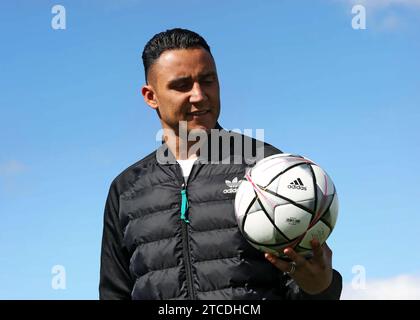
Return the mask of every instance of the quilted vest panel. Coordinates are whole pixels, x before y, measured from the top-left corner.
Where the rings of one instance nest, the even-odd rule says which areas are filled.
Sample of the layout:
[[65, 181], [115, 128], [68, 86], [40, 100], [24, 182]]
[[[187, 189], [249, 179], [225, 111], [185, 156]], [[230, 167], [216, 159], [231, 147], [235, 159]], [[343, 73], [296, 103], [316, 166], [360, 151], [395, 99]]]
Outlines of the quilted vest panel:
[[187, 191], [189, 207], [187, 216], [189, 224], [180, 219], [181, 195], [183, 180], [179, 164], [162, 165], [150, 160], [140, 168], [131, 188], [120, 196], [120, 218], [124, 231], [124, 242], [131, 255], [130, 270], [136, 280], [132, 295], [133, 299], [277, 299], [283, 298], [281, 273], [263, 258], [263, 254], [248, 244], [241, 234], [236, 222], [233, 203], [235, 194], [227, 184], [225, 180], [241, 179], [244, 175], [245, 165], [229, 165], [195, 164], [188, 181]]

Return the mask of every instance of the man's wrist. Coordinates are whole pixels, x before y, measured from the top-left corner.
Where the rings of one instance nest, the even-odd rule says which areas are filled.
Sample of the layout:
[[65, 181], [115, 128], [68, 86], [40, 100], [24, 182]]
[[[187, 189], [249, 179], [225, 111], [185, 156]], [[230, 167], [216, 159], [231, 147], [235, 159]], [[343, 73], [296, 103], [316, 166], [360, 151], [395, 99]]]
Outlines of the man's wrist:
[[342, 286], [342, 278], [340, 274], [340, 273], [333, 269], [332, 272], [332, 277], [330, 285], [324, 290], [319, 293], [315, 294], [311, 294], [307, 293], [301, 289], [300, 290], [302, 299], [307, 300], [339, 300], [341, 294]]

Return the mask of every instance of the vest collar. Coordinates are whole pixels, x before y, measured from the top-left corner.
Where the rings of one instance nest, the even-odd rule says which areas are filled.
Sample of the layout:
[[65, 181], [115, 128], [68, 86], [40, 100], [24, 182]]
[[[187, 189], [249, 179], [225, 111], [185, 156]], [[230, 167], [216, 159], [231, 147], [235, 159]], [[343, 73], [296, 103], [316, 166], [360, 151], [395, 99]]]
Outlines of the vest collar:
[[[158, 163], [162, 165], [170, 165], [176, 163], [176, 159], [174, 155], [164, 140], [162, 138], [162, 143], [160, 147], [156, 151], [155, 156]], [[211, 140], [213, 135], [207, 133], [207, 141], [208, 150], [207, 155], [200, 155], [197, 160], [199, 162], [211, 162], [212, 146]], [[221, 136], [227, 133], [220, 125], [217, 121], [214, 129], [218, 130], [219, 136]], [[222, 146], [219, 142], [219, 150], [220, 152], [222, 148]], [[218, 155], [221, 156], [221, 151]]]

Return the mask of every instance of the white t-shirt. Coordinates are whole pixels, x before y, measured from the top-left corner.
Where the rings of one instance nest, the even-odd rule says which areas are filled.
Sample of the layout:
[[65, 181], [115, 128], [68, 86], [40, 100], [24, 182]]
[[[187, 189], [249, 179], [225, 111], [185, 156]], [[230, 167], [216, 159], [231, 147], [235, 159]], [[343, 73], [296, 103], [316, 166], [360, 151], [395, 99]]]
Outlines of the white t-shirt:
[[193, 165], [196, 160], [196, 158], [192, 158], [194, 159], [181, 160], [177, 160], [177, 161], [180, 165], [183, 173], [185, 183], [186, 183], [191, 172]]

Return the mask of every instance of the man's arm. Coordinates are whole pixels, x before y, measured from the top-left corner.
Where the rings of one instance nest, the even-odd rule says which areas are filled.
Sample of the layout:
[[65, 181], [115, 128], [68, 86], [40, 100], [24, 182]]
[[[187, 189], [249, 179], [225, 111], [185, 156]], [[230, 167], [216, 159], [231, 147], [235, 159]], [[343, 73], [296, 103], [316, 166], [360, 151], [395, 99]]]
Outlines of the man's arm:
[[123, 234], [118, 215], [119, 209], [119, 196], [114, 181], [111, 185], [106, 202], [104, 214], [104, 221], [101, 252], [100, 280], [99, 289], [99, 298], [102, 300], [110, 300], [131, 299], [131, 292], [134, 284], [129, 269], [129, 254], [123, 243]]
[[302, 290], [300, 290], [300, 299], [307, 300], [339, 300], [342, 290], [342, 278], [339, 272], [333, 269], [333, 272], [332, 281], [329, 287], [322, 292], [314, 295], [311, 295], [306, 293]]
[[286, 299], [291, 300], [339, 300], [341, 295], [342, 289], [342, 277], [339, 272], [333, 269], [332, 281], [328, 288], [320, 293], [312, 295], [305, 292], [298, 286], [294, 280], [290, 279], [287, 286], [288, 288], [286, 295]]
[[332, 268], [332, 251], [325, 242], [322, 247], [317, 239], [313, 239], [311, 243], [313, 254], [312, 258], [306, 259], [297, 253], [291, 248], [286, 248], [284, 252], [292, 262], [284, 261], [266, 252], [265, 257], [281, 271], [287, 273], [292, 280], [287, 283], [288, 290], [286, 294], [286, 298], [293, 299], [309, 299], [313, 300], [322, 299], [339, 299], [342, 288], [342, 278], [340, 274]]

